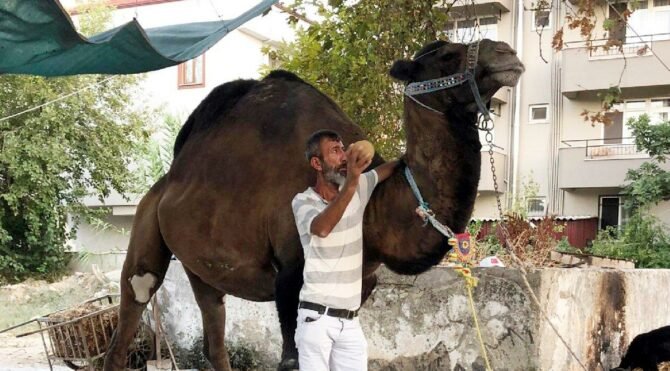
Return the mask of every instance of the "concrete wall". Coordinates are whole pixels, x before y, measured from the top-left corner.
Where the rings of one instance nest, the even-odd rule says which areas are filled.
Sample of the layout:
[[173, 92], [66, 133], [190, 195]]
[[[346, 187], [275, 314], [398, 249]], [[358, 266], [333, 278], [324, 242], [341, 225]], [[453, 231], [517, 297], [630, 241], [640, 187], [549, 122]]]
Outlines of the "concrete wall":
[[573, 189], [565, 191], [563, 197], [563, 206], [562, 210], [564, 215], [577, 216], [591, 216], [598, 217], [599, 213], [599, 196], [604, 195], [616, 195], [620, 193], [620, 188], [593, 188], [589, 189]]
[[660, 221], [664, 223], [670, 233], [670, 201], [664, 201], [656, 205], [651, 208], [650, 212], [657, 217]]
[[[490, 192], [495, 191], [491, 168], [489, 151], [481, 151], [481, 175], [478, 190], [481, 192]], [[497, 150], [494, 150], [493, 155], [497, 178], [498, 190], [503, 193], [507, 191], [507, 186], [506, 182], [507, 176], [507, 154]]]
[[[586, 158], [586, 147], [578, 147], [574, 148], [561, 148], [559, 151], [559, 186], [562, 188], [582, 188], [605, 187], [618, 187], [624, 185], [626, 175], [629, 169], [637, 169], [645, 162], [650, 161], [649, 157], [645, 155], [624, 156], [618, 157], [614, 156], [606, 158]], [[666, 170], [670, 168], [670, 164], [664, 163], [660, 167]]]
[[[497, 209], [497, 205], [495, 195], [495, 193], [491, 192], [480, 192], [477, 197], [475, 205], [475, 208], [473, 212], [472, 219], [478, 219], [495, 218], [499, 217], [499, 213]], [[501, 194], [501, 201], [504, 209], [506, 200], [505, 194]]]
[[[469, 307], [467, 292], [461, 278], [448, 268], [436, 268], [420, 276], [398, 276], [382, 268], [378, 287], [361, 311], [361, 321], [368, 340], [370, 370], [482, 370], [483, 363]], [[543, 269], [530, 273], [529, 281], [553, 323], [589, 370], [602, 370], [617, 366], [622, 352], [635, 335], [670, 323], [670, 314], [662, 303], [670, 302], [670, 270], [631, 270], [627, 271], [566, 269]], [[491, 268], [473, 270], [480, 281], [474, 292], [475, 306], [492, 367], [496, 370], [578, 370], [577, 365], [531, 301], [519, 270]], [[275, 367], [280, 355], [280, 335], [274, 303], [253, 303], [227, 296], [227, 338], [230, 343], [244, 346], [254, 351], [268, 369]], [[181, 347], [190, 347], [197, 343], [201, 330], [199, 314], [180, 264], [174, 261], [158, 296], [162, 307], [163, 319], [172, 342]]]
[[91, 270], [91, 265], [95, 264], [104, 271], [119, 269], [122, 265], [126, 255], [133, 219], [133, 215], [108, 215], [100, 218], [103, 224], [99, 225], [93, 225], [83, 222], [78, 227], [76, 238], [68, 242], [74, 252], [83, 253], [70, 264], [71, 270], [87, 272]]

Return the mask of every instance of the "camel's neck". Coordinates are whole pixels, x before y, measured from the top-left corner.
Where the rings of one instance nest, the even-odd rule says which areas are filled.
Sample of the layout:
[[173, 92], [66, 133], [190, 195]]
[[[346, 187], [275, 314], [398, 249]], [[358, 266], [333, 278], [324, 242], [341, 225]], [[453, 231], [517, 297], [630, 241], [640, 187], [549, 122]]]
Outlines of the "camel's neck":
[[[406, 104], [405, 125], [407, 139], [405, 160], [412, 173], [424, 200], [435, 213], [438, 220], [449, 227], [457, 234], [464, 231], [472, 213], [480, 175], [480, 145], [473, 115], [453, 116], [438, 115], [421, 108]], [[379, 185], [366, 212], [366, 247], [370, 259], [377, 259], [400, 273], [417, 273], [426, 269], [439, 261], [446, 251], [446, 239], [429, 226], [423, 226], [423, 222], [415, 213], [418, 202], [410, 189], [402, 171], [397, 171], [390, 179]]]
[[406, 108], [405, 127], [407, 142], [406, 162], [411, 170], [424, 199], [440, 219], [456, 232], [462, 232], [468, 223], [476, 195], [480, 174], [481, 148], [475, 123], [476, 115], [468, 114], [446, 116], [426, 111], [425, 109], [413, 105]]

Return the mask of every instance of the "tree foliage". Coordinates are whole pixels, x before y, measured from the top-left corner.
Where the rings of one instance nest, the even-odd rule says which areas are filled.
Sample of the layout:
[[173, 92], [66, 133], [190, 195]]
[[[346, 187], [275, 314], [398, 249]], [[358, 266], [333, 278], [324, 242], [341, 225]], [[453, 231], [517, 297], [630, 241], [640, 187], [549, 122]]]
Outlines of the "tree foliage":
[[626, 207], [632, 214], [622, 229], [612, 229], [601, 231], [591, 247], [591, 252], [595, 254], [635, 260], [637, 266], [643, 268], [670, 268], [670, 236], [666, 227], [648, 211], [650, 207], [670, 198], [670, 172], [661, 168], [660, 164], [666, 161], [666, 157], [670, 154], [670, 122], [652, 124], [647, 115], [643, 115], [638, 118], [629, 120], [628, 124], [632, 130], [638, 150], [648, 153], [651, 157], [650, 161], [645, 162], [638, 168], [629, 170], [626, 177], [628, 182], [623, 191], [626, 196]]
[[135, 192], [139, 194], [143, 194], [147, 192], [155, 182], [168, 172], [173, 159], [174, 145], [177, 136], [182, 127], [183, 120], [179, 117], [175, 115], [167, 113], [162, 113], [162, 124], [156, 129], [151, 138], [142, 149], [142, 154], [141, 159], [137, 162], [138, 167], [136, 184], [138, 186]]
[[660, 164], [666, 162], [666, 158], [670, 153], [670, 122], [652, 124], [647, 115], [643, 115], [637, 119], [631, 119], [628, 123], [632, 131], [638, 149], [647, 153], [651, 156], [651, 160], [644, 163], [637, 169], [630, 169], [625, 179], [629, 182], [624, 189], [624, 193], [628, 196], [627, 206], [635, 210], [644, 208], [657, 204], [661, 201], [670, 199], [670, 172], [661, 168]]
[[[266, 51], [281, 64], [282, 68], [295, 72], [334, 99], [352, 120], [362, 126], [368, 136], [376, 145], [378, 151], [384, 156], [397, 156], [402, 150], [402, 108], [401, 85], [391, 79], [388, 72], [394, 60], [410, 57], [427, 42], [437, 39], [447, 19], [447, 12], [444, 8], [446, 1], [411, 1], [379, 0], [361, 1], [353, 5], [346, 5], [341, 1], [310, 2], [310, 6], [315, 6], [322, 20], [304, 29], [298, 29], [295, 42], [284, 45], [275, 51]], [[300, 1], [293, 5], [297, 12], [301, 12], [304, 4]]]
[[[68, 227], [68, 215], [90, 215], [91, 211], [82, 204], [82, 197], [96, 195], [101, 198], [113, 191], [126, 193], [132, 184], [129, 167], [141, 143], [147, 140], [149, 133], [142, 127], [147, 115], [134, 110], [133, 93], [138, 77], [81, 76], [62, 78], [46, 78], [30, 76], [2, 75], [0, 79], [0, 118], [49, 102], [70, 93], [83, 89], [75, 95], [21, 115], [0, 122], [0, 280], [15, 281], [31, 276], [47, 277], [62, 270], [67, 264], [66, 242], [74, 236], [75, 230]], [[106, 8], [95, 7], [82, 16], [82, 31], [90, 33], [101, 27], [110, 14]]]
[[589, 250], [590, 253], [617, 258], [634, 260], [637, 268], [670, 268], [670, 238], [660, 222], [653, 216], [638, 212], [632, 215], [623, 229], [610, 228], [600, 232]]

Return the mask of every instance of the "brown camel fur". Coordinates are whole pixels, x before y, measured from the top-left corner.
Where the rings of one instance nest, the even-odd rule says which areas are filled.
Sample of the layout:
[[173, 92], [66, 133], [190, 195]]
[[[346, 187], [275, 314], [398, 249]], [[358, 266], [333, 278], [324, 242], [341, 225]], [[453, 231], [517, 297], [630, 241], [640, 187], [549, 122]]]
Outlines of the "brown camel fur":
[[[225, 313], [223, 297], [227, 294], [254, 301], [276, 301], [283, 337], [282, 369], [297, 368], [297, 353], [293, 339], [296, 323], [298, 295], [302, 282], [303, 255], [290, 204], [294, 195], [314, 183], [314, 173], [304, 158], [305, 141], [317, 129], [331, 129], [340, 133], [346, 144], [365, 138], [361, 128], [351, 122], [332, 100], [291, 73], [275, 70], [262, 80], [239, 80], [217, 87], [193, 112], [180, 132], [175, 145], [175, 159], [167, 175], [154, 185], [138, 206], [126, 260], [122, 271], [120, 321], [106, 358], [105, 371], [122, 370], [126, 351], [147, 301], [162, 283], [172, 253], [183, 263], [202, 313], [206, 356], [216, 370], [231, 370], [224, 341]], [[406, 98], [404, 122], [407, 139], [404, 161], [411, 169], [424, 198], [435, 212], [438, 219], [458, 233], [464, 231], [473, 210], [480, 174], [480, 144], [476, 127], [477, 108], [470, 88], [466, 85], [422, 95], [416, 98], [443, 113], [432, 112]], [[447, 251], [447, 239], [415, 215], [416, 201], [401, 171], [397, 171], [388, 180], [377, 187], [366, 210], [364, 220], [364, 260], [363, 301], [369, 296], [376, 283], [375, 271], [382, 262], [401, 275], [422, 273], [439, 262]], [[426, 45], [417, 55], [433, 51], [413, 61], [403, 60], [395, 62], [390, 74], [397, 79], [407, 82], [428, 80], [464, 71], [467, 45], [438, 41]], [[515, 86], [524, 67], [506, 43], [483, 40], [480, 45], [476, 81], [485, 103], [501, 86]], [[377, 155], [371, 167], [384, 161]]]

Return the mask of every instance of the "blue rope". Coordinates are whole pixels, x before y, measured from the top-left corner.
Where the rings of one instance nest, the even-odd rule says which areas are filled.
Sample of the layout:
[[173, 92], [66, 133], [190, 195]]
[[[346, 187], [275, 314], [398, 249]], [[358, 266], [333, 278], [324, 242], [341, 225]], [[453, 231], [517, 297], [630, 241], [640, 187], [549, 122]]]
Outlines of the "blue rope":
[[404, 172], [406, 178], [414, 195], [417, 199], [419, 203], [418, 209], [420, 217], [424, 220], [424, 227], [429, 222], [439, 232], [445, 236], [449, 238], [455, 237], [453, 231], [448, 227], [444, 225], [437, 220], [433, 211], [429, 208], [429, 204], [425, 202], [412, 175], [410, 170], [408, 166], [406, 166]]

